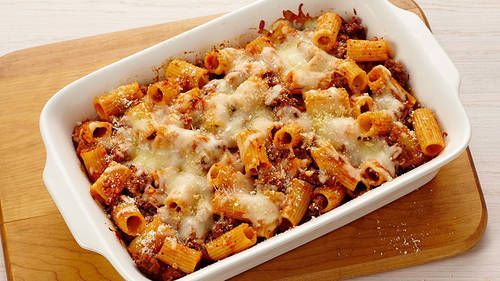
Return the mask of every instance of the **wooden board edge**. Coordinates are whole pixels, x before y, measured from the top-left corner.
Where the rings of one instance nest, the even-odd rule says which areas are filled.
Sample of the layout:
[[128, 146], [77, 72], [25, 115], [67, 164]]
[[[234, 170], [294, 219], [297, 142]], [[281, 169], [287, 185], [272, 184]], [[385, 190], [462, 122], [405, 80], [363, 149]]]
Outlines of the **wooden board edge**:
[[471, 241], [470, 249], [477, 245], [484, 235], [487, 226], [488, 216], [488, 212], [486, 203], [480, 182], [474, 162], [469, 146], [466, 150], [468, 160], [470, 164], [474, 177], [476, 188], [480, 198], [482, 211], [481, 216], [480, 223], [477, 228], [475, 233], [477, 237], [475, 240]]
[[6, 240], [7, 235], [5, 227], [6, 227], [6, 224], [4, 223], [2, 207], [2, 200], [0, 200], [0, 230], [2, 246], [3, 255], [4, 261], [5, 273], [6, 275], [8, 280], [14, 280], [13, 276], [12, 269], [9, 252], [8, 251], [7, 238]]
[[[480, 218], [477, 222], [477, 227], [473, 230], [468, 238], [455, 241], [456, 243], [444, 245], [442, 247], [434, 248], [427, 252], [421, 252], [425, 255], [416, 258], [412, 255], [405, 256], [401, 255], [396, 256], [385, 259], [375, 261], [368, 267], [364, 264], [356, 264], [349, 266], [352, 270], [348, 271], [357, 273], [344, 273], [342, 278], [352, 278], [374, 274], [421, 265], [436, 261], [445, 259], [464, 254], [476, 246], [481, 240], [485, 231], [487, 223], [487, 210], [477, 174], [469, 148], [462, 152], [467, 154], [466, 159], [469, 163], [474, 176], [474, 180], [479, 196], [482, 211]], [[9, 280], [13, 280], [12, 266], [9, 259], [7, 242], [6, 239], [2, 239], [3, 248], [7, 275]], [[6, 237], [6, 225], [20, 220], [6, 222], [1, 225], [1, 231], [2, 237]], [[2, 220], [1, 214], [0, 212], [0, 220]], [[41, 215], [48, 216], [52, 214]], [[361, 268], [358, 270], [354, 269]]]
[[[452, 257], [466, 252], [473, 248], [477, 245], [484, 235], [485, 230], [487, 225], [488, 215], [486, 204], [477, 172], [469, 147], [466, 148], [467, 159], [469, 163], [473, 173], [474, 177], [475, 185], [480, 198], [481, 203], [481, 207], [482, 213], [477, 227], [470, 237], [464, 240], [465, 245], [462, 251], [455, 254], [451, 254], [448, 256], [443, 256], [442, 258]], [[430, 23], [425, 13], [420, 5], [414, 0], [410, 0], [419, 11], [419, 15], [418, 15], [432, 33], [432, 29]]]
[[[13, 57], [20, 56], [26, 51], [30, 51], [34, 49], [41, 49], [54, 47], [56, 45], [60, 46], [61, 45], [78, 43], [78, 42], [91, 39], [91, 40], [95, 40], [112, 35], [118, 35], [127, 33], [132, 32], [136, 32], [146, 28], [150, 29], [153, 28], [160, 28], [163, 26], [170, 24], [188, 23], [194, 21], [205, 23], [209, 21], [218, 18], [226, 13], [222, 13], [220, 14], [216, 14], [190, 18], [173, 21], [152, 25], [139, 27], [123, 30], [114, 31], [105, 33], [82, 37], [45, 44], [37, 45], [26, 48], [15, 50], [8, 52], [0, 57], [0, 71], [1, 69], [1, 65], [4, 65], [5, 61], [9, 61]], [[432, 31], [429, 21], [426, 15], [420, 5], [414, 0], [407, 0], [412, 3], [419, 12], [418, 16], [419, 16], [427, 27]], [[393, 3], [391, 4], [397, 6]]]
[[[400, 255], [385, 259], [375, 261], [371, 266], [373, 270], [363, 271], [359, 271], [355, 274], [346, 275], [347, 279], [375, 274], [420, 265], [461, 255], [466, 253], [475, 247], [483, 238], [487, 225], [488, 214], [486, 205], [480, 183], [471, 153], [469, 147], [462, 153], [466, 153], [468, 161], [472, 170], [474, 177], [475, 186], [479, 195], [481, 204], [481, 214], [476, 227], [467, 239], [460, 240], [458, 244], [446, 245], [442, 247], [435, 248], [430, 252], [428, 252], [425, 258], [416, 259], [411, 256], [405, 257]], [[358, 263], [352, 267], [360, 266]], [[397, 262], [387, 262], [392, 260]]]
[[420, 15], [419, 15], [422, 20], [427, 27], [432, 33], [432, 29], [429, 21], [425, 13], [419, 4], [414, 0], [410, 0], [415, 6], [418, 10]]
[[186, 23], [188, 24], [194, 22], [206, 23], [210, 21], [223, 15], [224, 14], [214, 14], [212, 15], [203, 16], [199, 17], [195, 17], [173, 21], [157, 24], [144, 26], [123, 30], [121, 30], [104, 33], [89, 36], [85, 36], [67, 40], [57, 41], [52, 43], [37, 45], [30, 47], [11, 51], [1, 56], [0, 57], [0, 71], [3, 64], [7, 61], [11, 60], [14, 57], [23, 56], [23, 53], [34, 50], [47, 49], [53, 48], [55, 46], [78, 44], [80, 42], [91, 40], [98, 40], [106, 37], [124, 34], [127, 34], [131, 32], [139, 32], [145, 29], [152, 29], [161, 28], [167, 25], [172, 24], [181, 24]]
[[[475, 165], [471, 154], [470, 147], [467, 147], [466, 150], [467, 158], [473, 173], [474, 177], [475, 185], [480, 198], [482, 211], [481, 215], [480, 220], [475, 230], [468, 239], [464, 240], [465, 245], [464, 246], [464, 250], [454, 255], [446, 256], [450, 257], [465, 253], [476, 246], [480, 241], [484, 235], [485, 230], [487, 225], [488, 215], [487, 207], [485, 201], [481, 186]], [[425, 13], [420, 5], [414, 0], [410, 0], [415, 6], [418, 10], [420, 15], [419, 15], [422, 20], [432, 33], [432, 29], [429, 21]]]

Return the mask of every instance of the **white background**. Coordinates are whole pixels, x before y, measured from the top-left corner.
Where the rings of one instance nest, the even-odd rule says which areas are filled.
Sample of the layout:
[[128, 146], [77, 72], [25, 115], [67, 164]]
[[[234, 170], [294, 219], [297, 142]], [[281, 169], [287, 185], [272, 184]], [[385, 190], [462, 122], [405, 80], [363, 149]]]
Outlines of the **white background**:
[[[476, 248], [461, 256], [424, 265], [362, 278], [359, 280], [500, 280], [500, 160], [500, 57], [500, 0], [417, 0], [426, 13], [437, 38], [459, 68], [462, 78], [461, 98], [471, 119], [473, 130], [471, 148], [489, 210], [488, 226], [484, 238]], [[103, 33], [230, 11], [253, 1], [250, 0], [145, 0], [97, 1], [31, 0], [13, 1], [0, 0], [0, 55], [13, 51], [38, 45]], [[3, 258], [0, 264], [0, 281], [4, 276]]]

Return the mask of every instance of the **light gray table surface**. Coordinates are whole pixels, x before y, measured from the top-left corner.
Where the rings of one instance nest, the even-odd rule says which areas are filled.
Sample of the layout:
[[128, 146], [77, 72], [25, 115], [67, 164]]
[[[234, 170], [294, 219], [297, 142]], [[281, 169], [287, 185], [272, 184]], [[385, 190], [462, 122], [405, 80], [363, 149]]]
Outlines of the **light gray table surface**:
[[[472, 123], [473, 131], [471, 149], [489, 211], [488, 226], [484, 237], [477, 247], [460, 256], [427, 264], [361, 278], [358, 280], [500, 280], [500, 128], [500, 0], [479, 0], [475, 1], [457, 0], [417, 0], [427, 15], [435, 35], [457, 66], [462, 76], [461, 97]], [[101, 1], [29, 0], [16, 1], [0, 0], [0, 55], [21, 49], [49, 43], [103, 33], [231, 11], [253, 1], [247, 0], [144, 0]], [[1, 257], [0, 266], [0, 280], [5, 279], [5, 268]]]

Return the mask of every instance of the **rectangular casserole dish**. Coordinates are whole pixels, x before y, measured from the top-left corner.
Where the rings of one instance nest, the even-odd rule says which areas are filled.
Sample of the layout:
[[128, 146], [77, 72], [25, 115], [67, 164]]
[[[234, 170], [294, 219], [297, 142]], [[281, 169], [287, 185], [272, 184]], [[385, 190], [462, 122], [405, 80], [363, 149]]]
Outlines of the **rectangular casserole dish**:
[[[422, 21], [414, 14], [397, 8], [386, 0], [336, 0], [292, 0], [282, 1], [262, 0], [212, 21], [96, 71], [68, 85], [53, 96], [44, 107], [40, 119], [41, 134], [47, 151], [47, 158], [43, 176], [45, 184], [73, 235], [80, 246], [105, 256], [126, 280], [148, 280], [139, 271], [123, 246], [110, 229], [113, 225], [89, 194], [89, 181], [81, 168], [71, 140], [71, 133], [76, 122], [93, 116], [92, 97], [125, 83], [136, 81], [143, 82], [151, 80], [154, 75], [152, 69], [161, 65], [167, 58], [178, 57], [193, 58], [221, 42], [244, 40], [255, 34], [260, 19], [269, 24], [281, 16], [282, 11], [288, 9], [295, 11], [300, 3], [304, 3], [304, 11], [313, 15], [333, 9], [343, 16], [350, 16], [355, 8], [368, 30], [368, 36], [380, 35], [389, 41], [396, 58], [405, 64], [411, 76], [411, 84], [415, 94], [421, 103], [435, 112], [443, 129], [447, 134], [445, 150], [437, 157], [429, 162], [319, 217], [260, 243], [251, 248], [188, 275], [180, 280], [224, 280], [338, 228], [416, 189], [431, 180], [441, 167], [458, 156], [466, 147], [470, 139], [470, 124], [458, 97], [460, 78], [457, 70]], [[186, 55], [184, 51], [194, 51]]]

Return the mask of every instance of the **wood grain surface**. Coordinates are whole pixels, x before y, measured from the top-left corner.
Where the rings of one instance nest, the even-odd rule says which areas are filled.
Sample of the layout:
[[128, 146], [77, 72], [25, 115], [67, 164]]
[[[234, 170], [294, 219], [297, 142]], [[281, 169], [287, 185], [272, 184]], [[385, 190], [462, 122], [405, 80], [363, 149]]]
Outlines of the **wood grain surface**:
[[[426, 186], [385, 207], [333, 232], [235, 277], [233, 280], [336, 280], [409, 266], [462, 253], [477, 243], [481, 237], [486, 225], [486, 216], [481, 196], [474, 181], [475, 175], [468, 159], [468, 154], [463, 154], [460, 158], [443, 168], [436, 178]], [[75, 242], [58, 212], [26, 219], [17, 220], [4, 224], [4, 237], [6, 242], [12, 280], [120, 280], [118, 275], [105, 259], [98, 255], [82, 249]]]
[[[65, 268], [65, 260], [79, 264], [73, 268], [73, 275], [69, 275], [67, 280], [82, 279], [114, 279], [113, 272], [103, 258], [80, 249], [71, 238], [58, 213], [44, 189], [40, 192], [41, 183], [40, 179], [43, 160], [42, 151], [37, 129], [37, 121], [39, 110], [50, 94], [56, 91], [65, 84], [99, 67], [142, 48], [143, 46], [128, 44], [122, 45], [120, 50], [114, 50], [119, 36], [107, 38], [100, 36], [94, 38], [100, 46], [85, 45], [90, 54], [83, 53], [76, 49], [69, 51], [69, 42], [50, 46], [46, 48], [30, 50], [30, 60], [26, 60], [26, 53], [18, 53], [7, 56], [9, 63], [5, 63], [5, 57], [1, 60], [0, 79], [8, 78], [15, 82], [15, 87], [5, 88], [4, 94], [16, 90], [24, 83], [36, 83], [36, 94], [45, 93], [45, 95], [35, 95], [23, 92], [26, 104], [21, 106], [20, 112], [28, 112], [28, 114], [9, 115], [9, 111], [2, 113], [2, 117], [7, 116], [12, 117], [8, 120], [17, 126], [5, 125], [6, 117], [0, 128], [4, 132], [9, 132], [8, 140], [3, 133], [1, 139], [3, 155], [10, 155], [6, 151], [13, 157], [0, 160], [1, 184], [10, 188], [0, 194], [2, 202], [8, 200], [16, 204], [4, 207], [6, 220], [12, 222], [6, 224], [5, 229], [6, 233], [13, 231], [6, 241], [16, 241], [15, 245], [20, 245], [16, 254], [11, 254], [11, 259], [19, 262], [13, 262], [12, 272], [26, 272], [25, 268], [29, 268], [32, 275], [23, 275], [18, 273], [16, 280], [42, 280], [63, 279], [58, 267]], [[141, 43], [152, 45], [155, 41], [147, 31], [137, 30], [128, 35], [138, 36], [142, 39]], [[173, 34], [176, 30], [168, 30], [158, 26], [150, 29], [151, 33], [160, 32], [161, 40]], [[439, 273], [439, 268], [426, 274], [445, 278], [450, 276], [451, 267], [444, 267], [445, 275]], [[437, 6], [439, 14], [452, 14], [457, 11], [445, 5]], [[47, 241], [43, 239], [26, 242], [26, 236], [14, 235], [18, 233], [27, 233], [31, 237], [52, 237]], [[481, 90], [486, 95], [480, 96], [484, 99], [490, 97], [492, 101], [491, 83]], [[83, 57], [80, 62], [62, 62], [60, 57]], [[339, 276], [327, 270], [322, 273], [315, 274], [316, 277]], [[486, 107], [477, 101], [471, 105], [485, 109], [495, 106], [493, 102]], [[495, 175], [495, 165], [491, 165], [482, 171]], [[24, 178], [22, 182], [15, 180], [16, 172], [23, 171]], [[45, 266], [38, 268], [34, 267], [32, 260], [41, 260]], [[33, 160], [33, 155], [38, 155], [42, 159], [34, 161], [27, 166], [24, 160]], [[484, 67], [493, 69], [496, 61], [490, 62], [485, 61]], [[416, 271], [409, 278], [423, 276], [422, 272]], [[478, 258], [473, 264], [485, 267], [488, 263], [480, 263]], [[48, 62], [52, 63], [50, 70], [40, 65]], [[10, 104], [4, 98], [1, 103], [6, 109]], [[490, 267], [489, 274], [495, 274], [495, 267]], [[452, 34], [453, 28], [440, 32]], [[103, 57], [92, 55], [97, 52], [104, 53]], [[402, 280], [396, 276], [384, 275], [397, 280]], [[36, 192], [36, 198], [25, 195]], [[45, 56], [49, 60], [36, 59], [41, 56]], [[492, 155], [498, 155], [497, 150], [491, 150]], [[100, 275], [101, 270], [112, 275]], [[383, 226], [388, 228], [397, 226], [388, 224]], [[381, 265], [377, 265], [382, 270], [389, 269]], [[189, 28], [189, 23], [184, 23], [182, 27]], [[480, 54], [484, 52], [488, 54], [487, 50], [479, 49]], [[495, 113], [490, 113], [489, 118], [495, 118]], [[49, 242], [54, 246], [49, 247], [43, 246]], [[467, 42], [464, 42], [463, 50], [468, 47]], [[488, 143], [489, 139], [483, 139], [481, 143]], [[262, 272], [268, 271], [266, 263]], [[482, 9], [494, 8], [493, 4]], [[499, 47], [490, 43], [489, 48]], [[82, 257], [82, 261], [75, 259], [75, 256]], [[30, 229], [32, 225], [37, 226], [34, 231]], [[467, 62], [465, 53], [462, 62]], [[28, 220], [34, 213], [37, 217]], [[50, 221], [44, 221], [43, 217], [50, 218]], [[13, 188], [23, 192], [12, 192]], [[405, 227], [406, 231], [410, 231], [412, 227]], [[473, 66], [471, 71], [480, 69]], [[459, 10], [466, 5], [458, 5]], [[72, 42], [82, 44], [87, 41]], [[463, 262], [462, 269], [468, 262]], [[30, 250], [36, 254], [29, 255]], [[475, 77], [479, 80], [487, 78]], [[244, 273], [240, 278], [246, 278]], [[452, 1], [455, 5], [459, 1]], [[17, 140], [16, 144], [10, 140]], [[400, 266], [407, 266], [403, 262]], [[386, 242], [393, 245], [395, 242]], [[65, 275], [71, 272], [64, 271]], [[472, 274], [463, 276], [476, 276]], [[342, 258], [341, 263], [347, 258]], [[40, 266], [40, 261], [35, 265]], [[31, 178], [31, 174], [37, 176]], [[420, 249], [417, 253], [423, 253]], [[336, 254], [342, 256], [342, 252]], [[352, 276], [348, 273], [344, 276]], [[87, 259], [92, 261], [83, 262]], [[51, 260], [51, 256], [56, 258]], [[349, 272], [349, 268], [344, 271]], [[351, 230], [350, 234], [355, 233]], [[297, 263], [302, 264], [301, 260]]]

